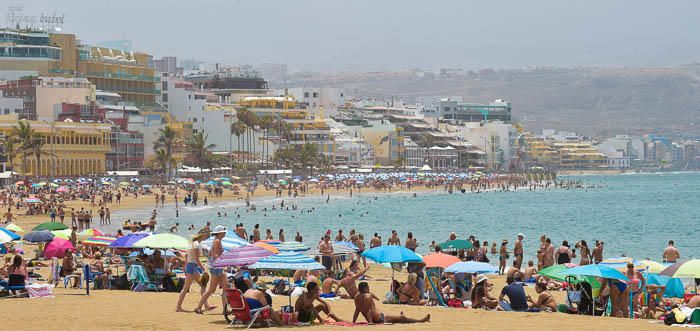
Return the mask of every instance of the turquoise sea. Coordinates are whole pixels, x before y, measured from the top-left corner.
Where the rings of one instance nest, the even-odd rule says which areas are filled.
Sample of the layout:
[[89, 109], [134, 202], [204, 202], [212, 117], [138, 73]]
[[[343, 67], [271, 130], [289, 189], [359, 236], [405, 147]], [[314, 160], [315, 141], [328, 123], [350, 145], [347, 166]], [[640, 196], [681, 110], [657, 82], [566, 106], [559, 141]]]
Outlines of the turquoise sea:
[[[173, 204], [160, 208], [158, 231], [166, 231], [173, 224], [179, 222], [180, 234], [190, 234], [186, 229], [192, 223], [199, 229], [207, 221], [233, 228], [236, 223], [242, 222], [250, 234], [254, 224], [260, 224], [261, 232], [270, 228], [276, 240], [280, 228], [284, 228], [287, 240], [293, 240], [296, 232], [300, 232], [309, 246], [315, 246], [322, 234], [329, 228], [335, 234], [339, 228], [347, 234], [351, 228], [364, 234], [366, 243], [376, 231], [386, 243], [392, 229], [397, 230], [403, 243], [408, 231], [412, 231], [419, 241], [419, 252], [426, 252], [431, 241], [443, 242], [453, 230], [461, 239], [473, 234], [481, 241], [493, 242], [508, 239], [510, 250], [518, 232], [523, 232], [526, 237], [524, 244], [526, 259], [534, 257], [541, 233], [550, 237], [556, 246], [566, 239], [572, 244], [584, 238], [591, 248], [595, 240], [605, 241], [605, 257], [625, 255], [641, 259], [661, 260], [661, 253], [669, 239], [674, 239], [684, 258], [700, 256], [700, 173], [659, 173], [601, 176], [563, 177], [559, 179], [580, 179], [593, 188], [583, 189], [522, 190], [515, 192], [460, 193], [448, 194], [444, 192], [430, 193], [397, 192], [382, 194], [348, 194], [332, 196], [327, 204], [326, 197], [317, 196], [300, 198], [257, 198], [253, 200], [258, 212], [247, 212], [243, 202], [218, 203], [211, 201], [208, 207], [185, 207], [180, 203], [180, 216], [176, 218]], [[128, 219], [146, 221], [151, 209], [140, 211], [114, 212], [113, 224]], [[227, 217], [218, 217], [216, 212], [227, 213]], [[285, 211], [279, 208], [282, 199], [285, 203]], [[293, 203], [299, 210], [291, 211]], [[302, 212], [314, 208], [312, 213]]]

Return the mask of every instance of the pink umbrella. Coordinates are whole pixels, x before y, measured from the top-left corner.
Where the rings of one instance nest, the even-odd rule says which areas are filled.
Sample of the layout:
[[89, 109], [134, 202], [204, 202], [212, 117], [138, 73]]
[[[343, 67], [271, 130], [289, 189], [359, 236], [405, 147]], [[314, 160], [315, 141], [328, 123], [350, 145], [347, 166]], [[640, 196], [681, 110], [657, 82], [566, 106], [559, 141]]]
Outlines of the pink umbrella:
[[61, 186], [55, 190], [57, 191], [55, 192], [64, 193], [62, 192], [67, 192], [68, 190], [69, 189], [65, 186]]
[[65, 255], [65, 251], [68, 250], [74, 251], [75, 249], [71, 242], [67, 240], [56, 237], [50, 242], [46, 246], [44, 250], [44, 256], [49, 259], [54, 257], [63, 258]]

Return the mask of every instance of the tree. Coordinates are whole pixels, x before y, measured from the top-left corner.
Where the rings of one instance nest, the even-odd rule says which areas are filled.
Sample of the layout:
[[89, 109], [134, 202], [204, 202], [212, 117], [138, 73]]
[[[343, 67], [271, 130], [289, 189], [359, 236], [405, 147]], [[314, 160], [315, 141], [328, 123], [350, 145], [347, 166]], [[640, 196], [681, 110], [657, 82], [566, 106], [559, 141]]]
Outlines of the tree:
[[216, 146], [213, 144], [207, 144], [206, 141], [207, 136], [206, 136], [201, 132], [193, 134], [187, 142], [186, 146], [187, 146], [188, 157], [190, 161], [197, 165], [202, 170], [209, 167], [212, 159], [210, 150]]
[[17, 140], [19, 144], [18, 150], [22, 152], [22, 171], [25, 175], [28, 171], [28, 162], [27, 158], [31, 152], [32, 141], [35, 131], [31, 128], [31, 124], [25, 120], [21, 120], [13, 129], [13, 136], [17, 137]]
[[264, 160], [265, 167], [267, 167], [269, 157], [269, 132], [272, 128], [275, 123], [275, 118], [269, 115], [266, 115], [259, 119], [259, 123], [260, 128], [264, 130], [265, 136], [265, 142], [263, 146], [263, 150]]
[[174, 159], [169, 155], [168, 154], [166, 150], [161, 148], [162, 149], [156, 149], [155, 152], [155, 163], [161, 170], [163, 172], [164, 180], [166, 180], [167, 172], [174, 162]]
[[[244, 123], [241, 120], [231, 123], [230, 128], [230, 133], [231, 135], [235, 135], [237, 138], [237, 154], [235, 155], [240, 156], [241, 141], [240, 138], [245, 132], [246, 131], [246, 127]], [[231, 160], [229, 160], [229, 165], [232, 169], [233, 167]], [[238, 161], [238, 157], [237, 158]]]
[[278, 164], [283, 164], [287, 170], [290, 168], [295, 159], [296, 151], [289, 147], [278, 148], [273, 157], [274, 161]]
[[2, 154], [8, 161], [10, 165], [10, 169], [14, 170], [14, 159], [18, 156], [19, 152], [19, 142], [15, 136], [11, 135], [0, 138], [0, 149]]
[[41, 165], [41, 161], [42, 157], [47, 156], [54, 156], [56, 155], [44, 149], [46, 142], [45, 138], [41, 136], [41, 134], [35, 132], [32, 134], [31, 141], [30, 150], [31, 154], [35, 157], [37, 165], [37, 170], [35, 174], [37, 178], [41, 176], [41, 172], [42, 168]]
[[318, 155], [317, 146], [309, 143], [305, 143], [307, 144], [302, 145], [298, 152], [296, 157], [298, 161], [301, 165], [304, 172], [306, 173], [308, 167], [310, 172], [306, 175], [313, 174], [313, 167], [314, 163], [318, 160]]
[[166, 126], [158, 130], [159, 135], [158, 139], [154, 143], [154, 151], [163, 150], [165, 153], [164, 157], [167, 157], [164, 164], [167, 166], [165, 170], [167, 175], [165, 179], [169, 178], [174, 162], [174, 150], [178, 142], [176, 134], [174, 130], [170, 126]]

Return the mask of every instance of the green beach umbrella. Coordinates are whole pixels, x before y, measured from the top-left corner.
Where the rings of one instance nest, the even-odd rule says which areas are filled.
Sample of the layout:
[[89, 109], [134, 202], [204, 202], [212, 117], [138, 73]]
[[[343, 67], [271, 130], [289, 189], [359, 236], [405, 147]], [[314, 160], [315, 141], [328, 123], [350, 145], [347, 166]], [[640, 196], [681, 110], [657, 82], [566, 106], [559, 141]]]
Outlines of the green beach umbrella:
[[220, 184], [223, 186], [232, 186], [233, 184], [231, 182], [227, 181], [224, 181]]
[[277, 183], [284, 185], [288, 185], [288, 181], [283, 179], [281, 179], [277, 181], [279, 182]]
[[543, 276], [559, 281], [565, 281], [566, 276], [560, 275], [559, 273], [564, 270], [568, 269], [567, 265], [561, 265], [555, 265], [544, 268], [537, 273], [542, 276]]
[[65, 225], [60, 223], [54, 222], [47, 222], [45, 223], [41, 223], [31, 230], [33, 231], [49, 230], [47, 231], [63, 230], [67, 229], [69, 228]]
[[458, 240], [452, 240], [439, 244], [439, 247], [444, 251], [451, 251], [469, 249], [473, 248], [473, 244], [470, 241], [461, 239], [456, 239]]
[[134, 243], [133, 247], [138, 248], [165, 249], [171, 249], [186, 250], [190, 248], [191, 244], [190, 240], [181, 236], [173, 234], [167, 233], [162, 233], [149, 236]]

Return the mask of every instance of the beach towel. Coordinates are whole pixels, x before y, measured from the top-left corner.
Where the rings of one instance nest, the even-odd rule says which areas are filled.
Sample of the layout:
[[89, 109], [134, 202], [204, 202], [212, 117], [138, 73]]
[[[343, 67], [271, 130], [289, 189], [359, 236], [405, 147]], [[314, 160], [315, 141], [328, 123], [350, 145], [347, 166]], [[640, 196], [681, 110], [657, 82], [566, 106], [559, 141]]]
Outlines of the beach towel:
[[368, 326], [368, 324], [366, 323], [360, 323], [342, 322], [324, 321], [323, 325], [334, 326], [347, 327], [364, 326]]
[[52, 291], [55, 285], [51, 284], [41, 284], [35, 283], [25, 287], [28, 293], [30, 298], [54, 298]]

